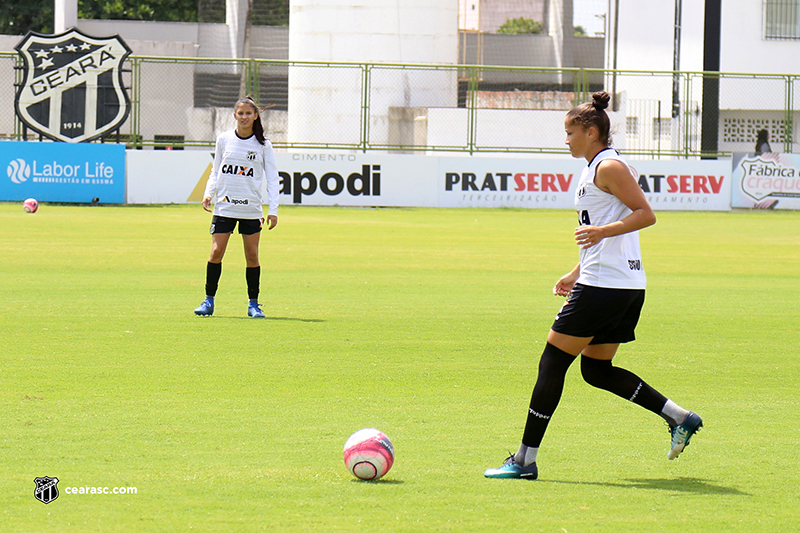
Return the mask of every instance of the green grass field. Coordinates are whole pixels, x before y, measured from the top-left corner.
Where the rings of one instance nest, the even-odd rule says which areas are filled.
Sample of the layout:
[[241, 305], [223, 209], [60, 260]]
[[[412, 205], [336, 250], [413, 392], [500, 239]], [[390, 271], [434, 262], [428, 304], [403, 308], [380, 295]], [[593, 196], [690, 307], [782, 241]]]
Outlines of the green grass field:
[[[35, 216], [24, 214], [19, 204], [0, 204], [0, 303], [2, 431], [0, 438], [0, 532], [370, 531], [517, 532], [788, 531], [800, 529], [800, 499], [795, 486], [800, 458], [797, 339], [800, 332], [800, 212], [660, 213], [658, 223], [640, 235], [650, 287], [636, 342], [622, 348], [616, 361], [704, 419], [705, 426], [678, 461], [667, 461], [669, 434], [659, 416], [583, 383], [577, 365], [570, 370], [563, 399], [539, 454], [540, 481], [485, 480], [483, 469], [498, 466], [518, 445], [544, 339], [562, 300], [550, 294], [554, 281], [577, 262], [573, 211], [547, 210], [281, 208], [280, 224], [262, 239], [262, 298], [267, 320], [247, 319], [242, 240], [235, 234], [228, 249], [213, 318], [195, 318], [192, 311], [203, 299], [209, 216], [198, 206], [142, 207], [88, 207], [43, 205]], [[389, 435], [396, 448], [396, 465], [382, 481], [355, 481], [343, 466], [342, 446], [352, 431], [375, 426]], [[34, 477], [58, 477], [59, 498], [46, 506], [34, 498]], [[136, 487], [136, 495], [65, 494], [66, 487]]]

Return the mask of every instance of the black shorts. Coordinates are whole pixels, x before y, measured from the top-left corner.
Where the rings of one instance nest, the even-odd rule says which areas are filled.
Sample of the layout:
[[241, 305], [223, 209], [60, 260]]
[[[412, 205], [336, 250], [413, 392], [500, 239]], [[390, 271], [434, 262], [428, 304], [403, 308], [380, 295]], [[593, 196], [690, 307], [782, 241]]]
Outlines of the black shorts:
[[245, 235], [250, 235], [261, 232], [263, 219], [243, 219], [231, 218], [213, 215], [210, 230], [211, 235], [216, 234], [232, 233], [238, 222], [239, 228], [239, 233]]
[[552, 330], [567, 335], [578, 337], [593, 337], [589, 344], [613, 344], [629, 342], [635, 340], [634, 331], [639, 319], [645, 296], [645, 289], [621, 289], [605, 288], [576, 284], [555, 319]]

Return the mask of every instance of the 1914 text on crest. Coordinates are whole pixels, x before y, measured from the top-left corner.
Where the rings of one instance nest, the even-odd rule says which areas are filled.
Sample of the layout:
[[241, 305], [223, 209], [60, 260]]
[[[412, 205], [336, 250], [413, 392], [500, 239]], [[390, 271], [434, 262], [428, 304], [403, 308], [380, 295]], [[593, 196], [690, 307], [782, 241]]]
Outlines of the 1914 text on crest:
[[101, 137], [117, 129], [125, 122], [130, 112], [130, 101], [122, 79], [122, 64], [132, 51], [119, 36], [100, 38], [89, 37], [75, 28], [58, 35], [44, 35], [30, 31], [15, 48], [23, 59], [23, 78], [16, 95], [15, 108], [18, 116], [28, 127], [54, 140], [66, 142], [84, 142]]

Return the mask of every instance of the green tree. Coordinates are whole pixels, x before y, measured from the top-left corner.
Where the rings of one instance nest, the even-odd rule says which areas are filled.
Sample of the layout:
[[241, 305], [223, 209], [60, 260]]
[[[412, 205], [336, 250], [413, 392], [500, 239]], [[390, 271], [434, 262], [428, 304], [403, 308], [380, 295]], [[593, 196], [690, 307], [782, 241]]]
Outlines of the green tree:
[[[225, 0], [78, 0], [78, 19], [132, 20], [185, 22], [198, 22], [202, 17], [202, 22], [225, 22]], [[49, 34], [54, 32], [54, 0], [15, 0], [4, 4], [0, 10], [0, 34], [23, 35], [30, 31]], [[289, 0], [253, 0], [253, 10], [251, 20], [252, 25], [288, 25], [289, 11]]]
[[497, 33], [504, 34], [541, 34], [543, 30], [541, 23], [529, 18], [519, 17], [520, 18], [509, 19], [500, 26]]
[[588, 35], [586, 31], [582, 26], [578, 25], [579, 26], [574, 26], [574, 34], [572, 34], [576, 37], [587, 37]]
[[54, 0], [27, 0], [25, 1], [4, 2], [0, 11], [0, 34], [15, 35], [24, 35], [31, 31], [43, 33], [52, 33], [54, 25]]
[[144, 20], [149, 21], [197, 22], [198, 4], [197, 0], [78, 0], [78, 17], [84, 19]]
[[290, 0], [254, 0], [253, 10], [251, 22], [253, 25], [276, 26], [288, 26], [289, 20]]

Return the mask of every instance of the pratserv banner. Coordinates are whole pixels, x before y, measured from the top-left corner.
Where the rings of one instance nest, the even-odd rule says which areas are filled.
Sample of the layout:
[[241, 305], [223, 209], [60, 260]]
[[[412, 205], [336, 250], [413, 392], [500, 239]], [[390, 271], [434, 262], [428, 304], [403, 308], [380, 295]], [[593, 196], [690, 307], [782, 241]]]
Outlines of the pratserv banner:
[[750, 153], [735, 153], [733, 157], [732, 190], [732, 207], [780, 209], [800, 209], [800, 155], [771, 153], [757, 155]]
[[[301, 205], [464, 207], [573, 208], [575, 189], [587, 162], [575, 159], [495, 158], [460, 156], [394, 155], [368, 153], [349, 154], [316, 152], [290, 153], [280, 152], [275, 154], [279, 168], [281, 204]], [[638, 183], [656, 210], [729, 210], [731, 198], [730, 161], [647, 161], [632, 161]], [[133, 203], [181, 203], [201, 200], [212, 162], [211, 153], [202, 151], [186, 151], [181, 154], [149, 151], [131, 151], [128, 155], [128, 202]]]
[[125, 203], [125, 165], [126, 153], [124, 145], [101, 144], [73, 144], [54, 142], [34, 142], [0, 141], [0, 169], [5, 169], [5, 177], [0, 178], [0, 201], [19, 201], [30, 197], [47, 202], [84, 203]]
[[[573, 159], [515, 159], [443, 158], [438, 161], [439, 205], [443, 207], [518, 207], [541, 208], [573, 208], [575, 191], [586, 162]], [[726, 161], [647, 161], [632, 161], [638, 183], [655, 210], [730, 210], [730, 163]]]

